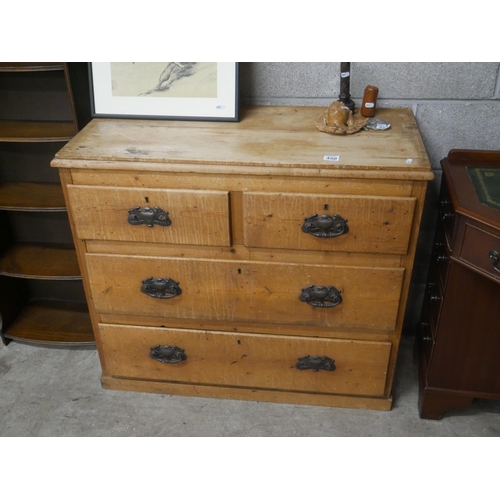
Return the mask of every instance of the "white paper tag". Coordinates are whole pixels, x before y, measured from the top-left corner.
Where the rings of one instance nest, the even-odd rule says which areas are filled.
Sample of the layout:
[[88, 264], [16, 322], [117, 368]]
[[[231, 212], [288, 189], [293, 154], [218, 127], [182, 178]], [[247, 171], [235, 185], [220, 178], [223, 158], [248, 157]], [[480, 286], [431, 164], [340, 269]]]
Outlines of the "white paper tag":
[[342, 72], [341, 75], [342, 78], [345, 78], [350, 76], [350, 72]]
[[374, 103], [372, 102], [366, 102], [365, 105], [366, 108], [372, 108], [374, 107]]
[[410, 158], [406, 160], [406, 164], [411, 164], [413, 160], [413, 159]]
[[329, 155], [325, 155], [323, 159], [326, 161], [338, 161], [340, 160], [340, 156], [336, 155], [335, 156]]

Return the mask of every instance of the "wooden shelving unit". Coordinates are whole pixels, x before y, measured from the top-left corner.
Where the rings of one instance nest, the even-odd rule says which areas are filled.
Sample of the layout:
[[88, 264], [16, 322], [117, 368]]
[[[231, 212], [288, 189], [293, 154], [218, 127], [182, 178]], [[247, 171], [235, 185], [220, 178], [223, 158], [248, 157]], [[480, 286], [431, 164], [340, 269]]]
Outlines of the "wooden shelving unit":
[[68, 142], [75, 134], [73, 122], [34, 121], [22, 120], [4, 120], [0, 122], [0, 142]]
[[0, 185], [0, 209], [14, 211], [58, 211], [67, 211], [61, 186], [57, 184], [49, 183], [21, 182], [5, 182]]
[[73, 244], [64, 199], [57, 172], [50, 168], [50, 161], [57, 151], [78, 132], [82, 125], [77, 113], [68, 63], [0, 63], [0, 171], [0, 334], [5, 345], [11, 340], [49, 344], [76, 345], [94, 343], [93, 335], [75, 250]]

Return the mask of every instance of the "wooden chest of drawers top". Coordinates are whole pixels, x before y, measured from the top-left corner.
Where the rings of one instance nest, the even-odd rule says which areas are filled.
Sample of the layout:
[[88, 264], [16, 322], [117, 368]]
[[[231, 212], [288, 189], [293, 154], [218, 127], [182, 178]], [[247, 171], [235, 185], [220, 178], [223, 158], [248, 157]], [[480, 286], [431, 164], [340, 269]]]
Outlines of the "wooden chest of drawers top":
[[173, 171], [192, 172], [249, 173], [257, 175], [344, 176], [364, 177], [362, 170], [386, 170], [382, 177], [400, 179], [412, 178], [427, 179], [432, 177], [429, 173], [430, 165], [411, 110], [405, 109], [379, 109], [377, 116], [391, 122], [391, 128], [386, 131], [364, 131], [348, 136], [336, 136], [318, 132], [313, 123], [323, 114], [324, 108], [262, 107], [244, 109], [240, 123], [163, 121], [155, 120], [124, 120], [96, 119], [58, 153], [52, 165], [58, 167], [98, 168], [106, 170]]

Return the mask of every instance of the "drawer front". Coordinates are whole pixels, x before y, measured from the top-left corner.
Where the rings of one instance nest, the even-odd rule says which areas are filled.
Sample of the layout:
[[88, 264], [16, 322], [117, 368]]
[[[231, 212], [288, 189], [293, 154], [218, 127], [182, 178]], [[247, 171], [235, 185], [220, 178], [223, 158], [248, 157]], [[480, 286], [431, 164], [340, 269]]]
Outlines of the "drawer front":
[[460, 256], [460, 259], [482, 271], [492, 278], [500, 282], [500, 238], [475, 227], [471, 226], [467, 224]]
[[[249, 334], [241, 333], [236, 334], [195, 330], [184, 330], [100, 324], [99, 331], [106, 372], [108, 376], [188, 383], [326, 393], [352, 394], [383, 397], [391, 348], [390, 342], [355, 341]], [[331, 371], [327, 370], [297, 369], [298, 359], [308, 355], [321, 357], [325, 356], [334, 361], [335, 369]], [[177, 347], [184, 350], [185, 359], [175, 363], [165, 361], [177, 361], [175, 356], [159, 356], [160, 361], [151, 357], [151, 348], [156, 346]]]
[[440, 196], [438, 208], [438, 220], [441, 220], [446, 238], [450, 245], [452, 245], [457, 225], [457, 217], [454, 211], [447, 183], [445, 176], [443, 176], [440, 192]]
[[[95, 187], [68, 185], [69, 204], [75, 224], [78, 238], [85, 239], [203, 245], [230, 246], [229, 192], [136, 188]], [[157, 207], [167, 213], [171, 225], [161, 225], [157, 223], [159, 217], [154, 214], [136, 212], [130, 213], [136, 206], [140, 209]]]
[[447, 278], [450, 260], [450, 256], [448, 252], [448, 247], [444, 232], [441, 229], [438, 221], [438, 225], [433, 246], [433, 248], [430, 260], [430, 269], [433, 274], [435, 282], [439, 280], [442, 286], [444, 287]]
[[[371, 196], [309, 195], [274, 193], [244, 193], [243, 198], [244, 222], [244, 240], [247, 247], [256, 247], [311, 250], [379, 253], [403, 254], [407, 253], [415, 207], [415, 198], [406, 198]], [[334, 213], [347, 221], [345, 226], [342, 221], [332, 221]], [[316, 214], [321, 217], [310, 218]]]
[[441, 292], [440, 284], [436, 282], [431, 282], [426, 285], [428, 286], [424, 295], [423, 304], [428, 310], [428, 315], [430, 323], [435, 330], [437, 329], [438, 325], [439, 316], [443, 300], [442, 290]]
[[[184, 259], [93, 254], [87, 254], [86, 257], [94, 302], [99, 313], [140, 315], [225, 321], [249, 321], [253, 322], [373, 328], [390, 330], [395, 329], [404, 272], [404, 268], [380, 268], [306, 265], [302, 264], [279, 264], [248, 261], [229, 261], [197, 259]], [[154, 297], [153, 284], [148, 278], [169, 278], [179, 283], [180, 293], [173, 291], [163, 294], [172, 298]], [[322, 307], [315, 291], [306, 290], [310, 285], [332, 287], [340, 291], [341, 302], [335, 306], [334, 292], [330, 289]], [[146, 289], [141, 292], [144, 280]]]
[[423, 321], [417, 325], [417, 339], [419, 348], [421, 352], [425, 358], [426, 366], [429, 366], [431, 357], [432, 350], [434, 343], [433, 331], [431, 326], [425, 317]]

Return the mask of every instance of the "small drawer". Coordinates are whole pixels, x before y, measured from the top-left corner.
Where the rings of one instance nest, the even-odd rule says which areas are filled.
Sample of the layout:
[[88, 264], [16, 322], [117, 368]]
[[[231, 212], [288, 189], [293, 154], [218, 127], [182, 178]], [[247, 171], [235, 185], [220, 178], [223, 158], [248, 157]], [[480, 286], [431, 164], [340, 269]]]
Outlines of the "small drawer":
[[267, 263], [254, 261], [229, 261], [221, 260], [91, 254], [85, 254], [92, 294], [97, 312], [102, 313], [194, 319], [306, 325], [330, 327], [346, 327], [394, 330], [396, 323], [405, 268], [386, 268]]
[[426, 292], [424, 296], [424, 303], [427, 307], [429, 321], [434, 329], [436, 331], [438, 324], [439, 316], [443, 300], [443, 296], [441, 290], [439, 282], [431, 282], [427, 284], [427, 288]]
[[79, 239], [182, 244], [221, 246], [230, 246], [229, 192], [209, 191], [111, 187], [68, 185], [69, 205], [73, 218], [77, 235]]
[[244, 242], [247, 247], [256, 247], [307, 250], [407, 254], [415, 207], [415, 198], [349, 195], [310, 195], [275, 193], [244, 193], [243, 198], [244, 224]]
[[433, 246], [430, 264], [432, 270], [435, 270], [435, 275], [439, 277], [440, 282], [443, 287], [445, 285], [449, 269], [450, 255], [446, 239], [443, 231], [438, 227]]
[[[99, 330], [105, 375], [114, 377], [194, 384], [202, 384], [335, 394], [348, 394], [368, 396], [384, 396], [391, 342], [358, 341], [218, 332], [99, 324]], [[307, 356], [327, 359], [322, 360], [309, 358], [300, 362], [301, 369], [297, 368], [298, 359]]]
[[450, 246], [452, 246], [455, 233], [457, 217], [454, 211], [453, 206], [445, 178], [444, 177], [441, 186], [439, 203], [438, 208], [438, 219], [441, 221], [446, 238]]
[[434, 343], [432, 329], [431, 325], [426, 321], [426, 317], [424, 320], [418, 324], [417, 329], [417, 338], [418, 346], [425, 358], [426, 363], [427, 367], [430, 363], [432, 350]]
[[500, 237], [489, 233], [468, 224], [466, 224], [464, 239], [459, 259], [473, 266], [495, 280], [500, 282]]

